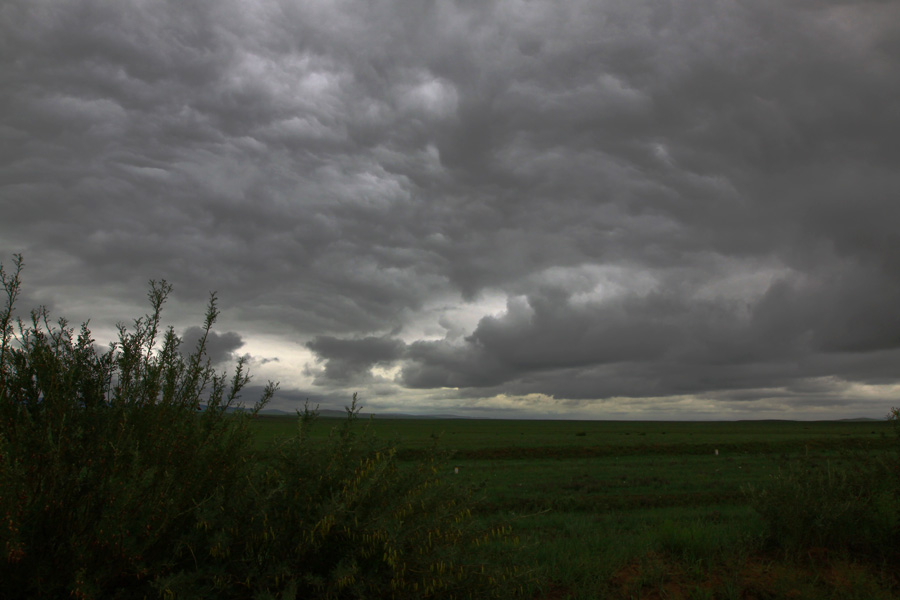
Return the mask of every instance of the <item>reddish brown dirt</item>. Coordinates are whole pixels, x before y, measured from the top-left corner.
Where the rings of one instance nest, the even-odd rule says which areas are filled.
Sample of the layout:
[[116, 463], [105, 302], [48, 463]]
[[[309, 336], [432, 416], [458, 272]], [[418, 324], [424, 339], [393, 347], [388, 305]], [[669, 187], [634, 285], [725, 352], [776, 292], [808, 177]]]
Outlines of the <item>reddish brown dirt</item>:
[[[787, 562], [766, 555], [752, 556], [740, 562], [718, 565], [699, 574], [695, 571], [689, 572], [677, 561], [658, 555], [652, 555], [630, 562], [616, 572], [610, 581], [607, 598], [640, 598], [644, 600], [687, 600], [703, 592], [712, 597], [727, 597], [737, 590], [742, 600], [769, 600], [780, 599], [817, 600], [822, 597], [840, 597], [842, 591], [849, 597], [860, 591], [856, 588], [861, 580], [877, 588], [879, 598], [894, 598], [900, 590], [900, 576], [878, 566], [831, 556], [827, 550], [813, 548], [800, 560]], [[561, 600], [569, 597], [571, 590], [559, 585], [551, 585], [541, 594], [535, 595], [535, 600]]]
[[570, 589], [555, 583], [551, 582], [543, 592], [537, 592], [534, 596], [534, 600], [564, 600], [570, 597], [571, 593]]

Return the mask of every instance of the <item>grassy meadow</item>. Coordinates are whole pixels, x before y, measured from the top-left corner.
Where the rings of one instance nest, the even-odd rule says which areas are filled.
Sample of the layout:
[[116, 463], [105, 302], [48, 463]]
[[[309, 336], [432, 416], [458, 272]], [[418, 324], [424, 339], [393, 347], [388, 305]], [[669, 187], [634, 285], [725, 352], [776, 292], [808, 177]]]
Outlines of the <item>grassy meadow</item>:
[[[354, 424], [396, 444], [401, 461], [411, 463], [435, 444], [450, 455], [442, 467], [449, 480], [479, 489], [473, 509], [479, 519], [509, 525], [519, 544], [496, 547], [492, 555], [497, 562], [512, 561], [532, 574], [533, 598], [690, 598], [694, 599], [807, 598], [894, 598], [900, 590], [892, 564], [863, 554], [812, 547], [789, 550], [767, 546], [765, 522], [751, 505], [748, 490], [765, 487], [782, 468], [799, 461], [828, 468], [850, 466], [861, 457], [881, 455], [896, 447], [895, 435], [889, 422], [797, 422], [781, 421], [703, 422], [522, 421], [446, 419], [398, 419], [373, 417]], [[256, 444], [263, 449], [297, 433], [297, 418], [260, 415], [253, 423]], [[310, 435], [324, 437], [338, 420], [323, 418]]]

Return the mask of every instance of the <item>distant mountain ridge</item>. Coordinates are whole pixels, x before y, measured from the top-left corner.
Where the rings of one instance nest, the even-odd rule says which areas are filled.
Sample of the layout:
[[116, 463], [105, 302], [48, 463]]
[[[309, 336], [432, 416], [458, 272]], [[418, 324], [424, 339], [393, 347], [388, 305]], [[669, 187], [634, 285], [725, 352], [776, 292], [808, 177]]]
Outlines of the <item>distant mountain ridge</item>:
[[[380, 418], [403, 419], [469, 419], [472, 417], [467, 417], [450, 414], [423, 415], [403, 413], [374, 413], [360, 412], [358, 416], [361, 418], [367, 418], [371, 417]], [[346, 416], [346, 410], [326, 409], [318, 409], [319, 416], [323, 418], [342, 418]], [[297, 411], [287, 411], [279, 409], [264, 409], [258, 414], [268, 416], [295, 416]]]

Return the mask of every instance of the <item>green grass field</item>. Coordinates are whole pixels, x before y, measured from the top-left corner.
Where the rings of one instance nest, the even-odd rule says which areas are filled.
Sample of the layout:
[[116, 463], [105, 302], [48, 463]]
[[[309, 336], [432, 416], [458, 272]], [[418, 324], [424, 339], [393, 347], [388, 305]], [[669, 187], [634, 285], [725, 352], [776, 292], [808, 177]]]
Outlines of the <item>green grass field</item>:
[[[509, 524], [520, 543], [516, 548], [496, 548], [496, 561], [511, 560], [531, 571], [535, 580], [534, 598], [871, 598], [893, 598], [900, 587], [891, 567], [815, 549], [791, 556], [764, 546], [765, 525], [750, 506], [746, 491], [749, 486], [764, 486], [783, 464], [801, 458], [841, 465], [858, 455], [884, 453], [897, 446], [888, 422], [633, 422], [442, 420], [371, 418], [354, 423], [397, 445], [400, 460], [412, 461], [434, 443], [451, 454], [445, 466], [447, 478], [478, 488], [477, 518]], [[255, 423], [259, 447], [278, 443], [296, 433], [295, 417], [260, 416]], [[312, 435], [325, 436], [337, 420], [321, 419]]]
[[[714, 447], [749, 448], [756, 446], [769, 449], [779, 446], [796, 450], [809, 443], [833, 446], [848, 442], [875, 442], [893, 435], [889, 423], [880, 421], [831, 421], [809, 422], [783, 421], [697, 422], [576, 421], [430, 419], [397, 419], [373, 417], [359, 419], [357, 426], [370, 428], [380, 437], [397, 440], [402, 448], [421, 448], [431, 443], [433, 436], [439, 436], [443, 446], [457, 451], [548, 448], [558, 447], [571, 448], [603, 447], [611, 450], [626, 447], [672, 446], [691, 447], [699, 451]], [[296, 431], [296, 417], [260, 415], [257, 421], [259, 443], [266, 443], [293, 435]], [[321, 427], [314, 433], [326, 436], [328, 427]], [[334, 419], [322, 418], [324, 423]]]

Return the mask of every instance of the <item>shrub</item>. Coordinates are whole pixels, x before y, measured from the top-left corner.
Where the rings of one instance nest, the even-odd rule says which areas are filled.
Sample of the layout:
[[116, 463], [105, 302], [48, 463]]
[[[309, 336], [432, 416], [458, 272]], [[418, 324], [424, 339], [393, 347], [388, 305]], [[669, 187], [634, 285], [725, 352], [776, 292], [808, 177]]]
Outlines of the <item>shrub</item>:
[[105, 352], [98, 352], [86, 323], [77, 335], [63, 318], [53, 323], [44, 308], [32, 311], [28, 322], [12, 318], [21, 283], [22, 259], [17, 255], [13, 273], [0, 270], [6, 301], [0, 316], [0, 510], [5, 522], [0, 527], [0, 597], [112, 597], [116, 591], [149, 591], [150, 580], [191, 566], [193, 558], [180, 539], [195, 524], [198, 507], [227, 509], [235, 491], [243, 486], [248, 466], [239, 458], [248, 441], [247, 420], [270, 398], [276, 387], [270, 383], [254, 409], [238, 416], [227, 414], [249, 379], [242, 359], [230, 380], [213, 370], [206, 357], [206, 338], [218, 314], [215, 295], [211, 295], [203, 334], [191, 356], [182, 357], [179, 338], [171, 327], [160, 336], [160, 312], [172, 287], [165, 282], [150, 283], [151, 314], [135, 321], [132, 332], [120, 324], [118, 341]]
[[508, 598], [521, 588], [523, 577], [504, 562], [491, 561], [487, 545], [508, 541], [509, 530], [502, 527], [479, 527], [471, 517], [472, 493], [437, 475], [448, 468], [435, 450], [422, 462], [399, 464], [393, 447], [352, 425], [359, 410], [355, 396], [344, 421], [324, 440], [311, 441], [307, 431], [318, 424], [316, 412], [306, 409], [300, 414], [298, 435], [271, 451], [246, 502], [264, 508], [229, 531], [211, 512], [201, 526], [219, 529], [213, 554], [230, 557], [216, 582], [217, 596], [242, 587], [255, 590], [260, 597], [337, 598]]
[[98, 352], [86, 323], [77, 335], [63, 318], [53, 323], [44, 308], [33, 311], [29, 320], [14, 319], [13, 309], [21, 286], [22, 259], [17, 255], [13, 272], [0, 271], [6, 298], [0, 320], [0, 598], [70, 597], [83, 598], [235, 598], [510, 597], [523, 578], [505, 564], [480, 553], [487, 543], [508, 543], [508, 529], [476, 526], [469, 513], [470, 494], [437, 477], [437, 453], [415, 464], [398, 464], [393, 448], [350, 426], [358, 411], [355, 396], [346, 420], [325, 443], [312, 443], [306, 433], [316, 419], [315, 410], [299, 413], [297, 438], [263, 455], [254, 452], [249, 423], [278, 387], [270, 382], [252, 409], [232, 412], [249, 380], [245, 360], [239, 360], [231, 377], [215, 372], [206, 356], [206, 339], [218, 315], [215, 293], [211, 295], [200, 340], [188, 357], [181, 354], [182, 341], [171, 327], [161, 332], [161, 310], [172, 288], [165, 282], [149, 282], [150, 313], [134, 322], [131, 330], [121, 325], [117, 342]]

